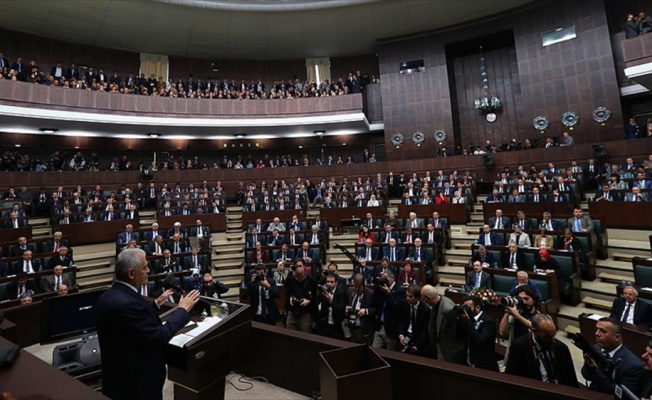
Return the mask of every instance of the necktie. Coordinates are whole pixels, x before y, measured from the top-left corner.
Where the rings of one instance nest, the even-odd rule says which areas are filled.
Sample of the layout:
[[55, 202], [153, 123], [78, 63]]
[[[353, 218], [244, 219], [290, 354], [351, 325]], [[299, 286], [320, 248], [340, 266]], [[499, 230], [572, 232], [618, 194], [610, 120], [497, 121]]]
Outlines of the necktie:
[[175, 243], [175, 253], [179, 253], [180, 251], [179, 243]]
[[534, 202], [538, 202], [539, 200], [538, 199], [538, 195], [535, 195], [534, 198]]
[[197, 256], [193, 256], [193, 265], [196, 267], [198, 267], [197, 258]]
[[126, 238], [126, 242], [128, 243], [131, 239], [131, 233], [127, 233]]
[[581, 227], [580, 219], [578, 218], [575, 219], [574, 228], [574, 232], [581, 232], [582, 228]]
[[474, 287], [476, 289], [480, 287], [481, 281], [481, 274], [482, 274], [481, 272], [476, 274], [476, 279]]
[[485, 234], [485, 246], [490, 246], [491, 244], [490, 236], [489, 234]]
[[622, 322], [627, 322], [628, 320], [628, 319], [632, 304], [630, 303], [628, 303], [622, 318]]
[[420, 262], [420, 249], [418, 248], [416, 248], [416, 261], [419, 262]]
[[24, 285], [20, 285], [18, 292], [18, 296], [16, 297], [20, 297], [24, 295], [25, 293], [25, 287]]
[[440, 227], [438, 225], [438, 219], [436, 219], [435, 222], [434, 227], [436, 228]]
[[515, 253], [512, 253], [511, 256], [510, 265], [512, 268], [516, 268], [516, 260]]
[[18, 228], [18, 221], [16, 218], [14, 221], [14, 228]]
[[434, 232], [430, 232], [429, 235], [428, 243], [434, 243]]
[[54, 250], [52, 251], [57, 252], [58, 252], [59, 248], [59, 243], [57, 240], [54, 244]]
[[416, 327], [416, 306], [412, 306], [411, 309], [410, 329], [410, 333], [412, 333], [413, 332], [415, 327]]
[[371, 261], [371, 249], [369, 248], [367, 249], [367, 253], [366, 257], [367, 261]]
[[141, 294], [142, 296], [146, 296], [148, 295], [147, 290], [147, 285], [145, 284], [141, 286]]
[[159, 244], [156, 244], [156, 252], [157, 254], [161, 254], [161, 248]]
[[57, 276], [56, 278], [55, 291], [58, 291], [61, 284], [61, 276]]
[[108, 216], [108, 221], [111, 221], [112, 217], [112, 213], [109, 213]]
[[29, 274], [33, 273], [34, 271], [32, 269], [31, 261], [25, 261], [24, 271]]
[[392, 257], [391, 261], [396, 261], [396, 257], [395, 248], [392, 248]]

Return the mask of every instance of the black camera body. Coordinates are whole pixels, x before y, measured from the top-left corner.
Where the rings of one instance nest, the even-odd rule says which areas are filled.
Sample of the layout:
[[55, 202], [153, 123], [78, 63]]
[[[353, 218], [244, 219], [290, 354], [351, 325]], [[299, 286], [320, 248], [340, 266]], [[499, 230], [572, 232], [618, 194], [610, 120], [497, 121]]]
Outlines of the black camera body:
[[604, 375], [609, 377], [613, 376], [613, 372], [616, 366], [616, 362], [613, 360], [606, 357], [587, 341], [579, 332], [571, 336], [571, 342], [577, 347], [585, 354], [592, 358], [595, 362], [600, 370]]
[[500, 299], [501, 304], [506, 307], [512, 307], [514, 306], [519, 307], [524, 305], [523, 299], [521, 297], [517, 296], [507, 296]]
[[411, 347], [413, 347], [411, 343], [411, 339], [410, 337], [406, 337], [404, 340], [405, 344], [401, 347], [400, 351], [401, 353], [405, 353], [408, 352]]
[[461, 315], [466, 314], [464, 313], [470, 314], [471, 312], [471, 310], [469, 306], [465, 304], [462, 304], [458, 305], [454, 305], [453, 308], [456, 314]]
[[374, 277], [372, 281], [374, 285], [379, 286], [389, 286], [389, 282], [387, 278], [383, 277]]
[[259, 274], [255, 274], [254, 278], [255, 282], [260, 282], [265, 280], [265, 275], [263, 274], [257, 273]]

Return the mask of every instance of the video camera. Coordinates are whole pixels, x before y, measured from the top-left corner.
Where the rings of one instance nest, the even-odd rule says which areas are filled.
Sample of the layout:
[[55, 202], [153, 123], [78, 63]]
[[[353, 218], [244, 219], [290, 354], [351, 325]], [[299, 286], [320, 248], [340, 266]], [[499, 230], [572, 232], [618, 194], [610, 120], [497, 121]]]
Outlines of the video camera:
[[454, 304], [453, 309], [457, 315], [470, 314], [471, 312], [471, 310], [469, 306], [465, 304], [461, 304], [459, 305], [455, 305]]

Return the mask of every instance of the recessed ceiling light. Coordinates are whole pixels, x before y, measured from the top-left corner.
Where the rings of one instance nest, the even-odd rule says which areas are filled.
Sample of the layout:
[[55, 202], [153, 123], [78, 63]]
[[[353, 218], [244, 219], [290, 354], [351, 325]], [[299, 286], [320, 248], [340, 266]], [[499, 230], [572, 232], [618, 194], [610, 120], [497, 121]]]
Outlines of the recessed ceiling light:
[[21, 148], [21, 144], [15, 144], [15, 147], [19, 148], [20, 146]]
[[81, 147], [77, 146], [74, 146], [74, 149], [78, 149]]
[[235, 135], [236, 138], [241, 139], [247, 136], [246, 135], [245, 133], [238, 133], [236, 134]]
[[54, 133], [58, 131], [58, 129], [54, 128], [40, 128], [39, 130], [44, 133]]
[[161, 135], [157, 133], [148, 133], [148, 136], [152, 138], [157, 138]]
[[325, 134], [325, 131], [321, 130], [317, 130], [319, 131], [314, 131], [315, 134], [321, 137], [322, 136]]
[[301, 149], [304, 147], [301, 145], [299, 145], [298, 148]]

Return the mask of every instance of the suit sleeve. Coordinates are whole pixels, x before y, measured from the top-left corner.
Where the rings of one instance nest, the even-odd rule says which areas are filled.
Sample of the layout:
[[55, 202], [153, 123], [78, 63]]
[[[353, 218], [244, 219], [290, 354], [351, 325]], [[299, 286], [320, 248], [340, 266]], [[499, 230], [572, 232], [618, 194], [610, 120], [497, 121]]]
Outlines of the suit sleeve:
[[[189, 315], [184, 309], [179, 308], [168, 317], [167, 321], [164, 325], [156, 318], [145, 316], [152, 312], [157, 313], [158, 309], [153, 302], [145, 305], [141, 302], [132, 301], [127, 303], [119, 310], [114, 311], [120, 315], [121, 323], [137, 336], [135, 340], [146, 342], [156, 342], [162, 345], [166, 344], [190, 319]], [[143, 309], [146, 307], [152, 307], [150, 311]]]

